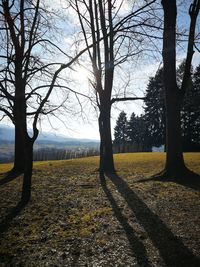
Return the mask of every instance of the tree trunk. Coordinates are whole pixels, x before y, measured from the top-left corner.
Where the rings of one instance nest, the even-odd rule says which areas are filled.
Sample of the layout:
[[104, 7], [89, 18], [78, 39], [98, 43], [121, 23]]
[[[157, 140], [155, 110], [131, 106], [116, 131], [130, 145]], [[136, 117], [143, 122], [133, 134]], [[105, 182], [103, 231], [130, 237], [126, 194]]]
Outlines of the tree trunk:
[[20, 91], [22, 89], [17, 87], [16, 92], [16, 98], [15, 100], [13, 113], [14, 113], [15, 133], [15, 145], [14, 166], [12, 171], [18, 173], [22, 173], [24, 172], [25, 164], [25, 140], [26, 124], [26, 107], [25, 100]]
[[111, 131], [110, 119], [111, 105], [112, 104], [108, 103], [105, 105], [101, 105], [100, 113], [99, 118], [99, 122], [100, 142], [100, 172], [111, 173], [115, 172], [113, 156], [112, 142]]
[[23, 181], [22, 194], [21, 199], [24, 204], [28, 203], [30, 199], [31, 195], [31, 182], [32, 178], [33, 162], [33, 144], [32, 140], [28, 137], [26, 138], [25, 155], [25, 165]]
[[182, 142], [181, 127], [180, 112], [181, 106], [180, 99], [174, 94], [170, 94], [170, 101], [166, 100], [166, 123], [167, 127], [166, 130], [166, 162], [165, 169], [167, 176], [176, 176], [183, 173], [186, 169], [184, 162], [182, 150]]
[[164, 11], [164, 21], [163, 44], [163, 58], [164, 70], [163, 74], [165, 91], [166, 117], [166, 160], [165, 171], [164, 171], [167, 176], [176, 176], [183, 173], [186, 168], [184, 162], [182, 151], [182, 146], [181, 123], [180, 116], [181, 104], [181, 100], [182, 102], [180, 91], [177, 85], [176, 76], [176, 18], [177, 14], [176, 1], [172, 0], [163, 0], [162, 3]]
[[15, 155], [13, 171], [20, 173], [24, 173], [25, 163], [25, 133], [27, 128], [26, 121], [26, 109], [25, 88], [25, 82], [23, 78], [22, 62], [23, 60], [22, 53], [19, 47], [16, 51], [15, 72], [15, 98], [14, 102], [13, 113], [15, 128]]
[[25, 164], [25, 157], [24, 153], [25, 147], [23, 139], [20, 128], [16, 122], [15, 127], [15, 142], [14, 159], [14, 165], [12, 171], [16, 173], [22, 173], [24, 172]]

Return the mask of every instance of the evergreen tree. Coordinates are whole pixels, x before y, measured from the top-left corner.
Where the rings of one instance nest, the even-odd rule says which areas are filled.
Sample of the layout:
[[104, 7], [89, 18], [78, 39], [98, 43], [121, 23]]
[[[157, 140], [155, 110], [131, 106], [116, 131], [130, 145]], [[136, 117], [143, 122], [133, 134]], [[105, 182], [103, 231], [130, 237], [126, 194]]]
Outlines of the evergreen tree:
[[145, 101], [145, 113], [144, 117], [148, 131], [149, 135], [149, 141], [152, 147], [153, 146], [157, 146], [157, 147], [165, 143], [165, 107], [164, 96], [163, 75], [163, 69], [161, 69], [157, 71], [155, 76], [150, 78], [149, 83], [147, 87]]
[[[127, 117], [125, 112], [123, 110], [119, 115], [118, 119], [117, 119], [115, 128], [114, 129], [114, 144], [119, 145], [123, 145], [124, 148], [127, 141]], [[125, 152], [123, 148], [123, 151], [121, 152]]]
[[149, 151], [151, 150], [149, 140], [148, 128], [147, 127], [144, 115], [139, 116], [135, 116], [135, 115], [134, 111], [131, 115], [130, 119], [127, 124], [127, 139], [130, 144], [134, 144], [136, 147], [137, 151]]
[[188, 91], [185, 96], [183, 109], [182, 116], [183, 139], [184, 145], [184, 150], [187, 151], [200, 151], [200, 104], [199, 106], [200, 100], [200, 64], [195, 70], [193, 76], [193, 78], [191, 82], [191, 85]]
[[151, 151], [152, 147], [151, 145], [149, 132], [146, 121], [145, 120], [145, 116], [143, 115], [136, 117], [136, 130], [137, 128], [136, 135], [136, 141], [139, 145], [140, 147], [140, 151]]
[[[159, 146], [165, 143], [165, 110], [164, 93], [164, 89], [162, 77], [163, 73], [163, 68], [157, 71], [155, 76], [150, 78], [146, 93], [145, 104], [145, 119], [147, 126], [149, 134], [149, 141], [152, 146]], [[183, 147], [184, 151], [192, 151], [199, 150], [200, 142], [199, 138], [200, 122], [200, 112], [199, 108], [200, 98], [200, 67], [197, 67], [193, 76], [190, 80], [186, 95], [185, 95], [182, 107], [181, 114], [181, 123], [183, 142]], [[179, 66], [177, 70], [177, 85], [180, 87], [183, 75], [184, 66], [186, 65], [184, 60]]]
[[133, 112], [130, 117], [130, 119], [127, 123], [127, 138], [128, 142], [132, 144], [136, 142], [136, 131], [137, 133], [136, 118], [135, 113]]
[[[148, 128], [147, 127], [144, 115], [138, 116], [136, 116], [134, 112], [131, 115], [130, 120], [127, 120], [126, 113], [122, 111], [119, 116], [116, 122], [116, 125], [114, 129], [114, 146], [118, 148], [118, 152], [123, 152], [132, 151], [151, 151], [151, 146], [149, 140]], [[127, 151], [127, 146], [129, 146], [129, 147]]]

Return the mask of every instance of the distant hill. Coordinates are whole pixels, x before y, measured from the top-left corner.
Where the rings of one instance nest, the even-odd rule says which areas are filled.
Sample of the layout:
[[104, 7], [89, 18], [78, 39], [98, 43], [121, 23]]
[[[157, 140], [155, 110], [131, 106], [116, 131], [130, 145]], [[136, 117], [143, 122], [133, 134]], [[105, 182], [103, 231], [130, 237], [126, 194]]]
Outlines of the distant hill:
[[14, 128], [6, 126], [0, 126], [0, 142], [5, 141], [10, 142], [14, 142]]
[[[98, 151], [99, 147], [99, 140], [83, 139], [79, 139], [51, 133], [47, 132], [42, 132], [44, 133], [40, 133], [34, 145], [34, 149], [35, 153], [40, 153], [36, 151], [40, 151], [43, 150], [43, 155], [45, 150], [48, 155], [54, 149], [54, 154], [61, 153], [58, 151], [72, 151], [69, 153], [73, 153], [77, 155], [77, 150], [79, 154], [87, 152], [90, 150]], [[13, 161], [14, 155], [14, 127], [4, 126], [6, 125], [0, 125], [0, 162], [6, 162]]]
[[[86, 139], [81, 139], [64, 136], [65, 135], [56, 134], [48, 132], [42, 132], [44, 133], [40, 133], [36, 141], [36, 143], [40, 144], [54, 143], [59, 143], [78, 144], [85, 143], [85, 144], [89, 143], [93, 143], [98, 144], [99, 142], [98, 140]], [[10, 142], [14, 142], [14, 128], [12, 127], [7, 126], [3, 125], [4, 126], [0, 125], [0, 143], [4, 142], [2, 141]]]

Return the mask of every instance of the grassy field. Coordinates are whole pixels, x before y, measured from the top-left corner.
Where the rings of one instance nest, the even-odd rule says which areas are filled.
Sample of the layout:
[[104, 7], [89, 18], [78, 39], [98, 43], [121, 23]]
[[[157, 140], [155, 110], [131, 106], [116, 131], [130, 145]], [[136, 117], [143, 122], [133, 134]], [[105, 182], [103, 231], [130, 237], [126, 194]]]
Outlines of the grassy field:
[[[15, 180], [0, 187], [0, 210], [1, 214], [0, 235], [0, 266], [70, 266], [74, 267], [83, 266], [161, 266], [199, 266], [200, 246], [200, 207], [199, 188], [197, 184], [180, 184], [173, 182], [155, 181], [149, 177], [163, 169], [165, 153], [134, 153], [115, 155], [115, 160], [117, 175], [108, 177], [99, 177], [97, 170], [99, 157], [94, 157], [62, 161], [34, 162], [32, 198], [29, 204], [22, 210], [4, 227], [5, 218], [9, 219], [12, 208], [16, 206], [20, 198], [22, 183], [22, 176]], [[187, 166], [200, 175], [200, 153], [187, 153], [184, 155]], [[6, 172], [11, 168], [12, 164], [0, 164], [0, 173]]]
[[[164, 167], [165, 153], [153, 152], [155, 153], [133, 153], [115, 154], [114, 157], [116, 167], [118, 171], [122, 171], [124, 168], [129, 169], [132, 173], [135, 172], [142, 174], [152, 175], [160, 170]], [[45, 168], [53, 165], [58, 167], [61, 166], [66, 165], [71, 167], [79, 165], [90, 165], [87, 167], [94, 168], [98, 168], [99, 158], [97, 157], [88, 157], [86, 158], [81, 158], [74, 160], [75, 159], [64, 161], [66, 160], [56, 161], [48, 161], [34, 162], [34, 168], [36, 169]], [[188, 167], [200, 174], [200, 153], [185, 153], [184, 158]], [[7, 164], [0, 164], [0, 173], [6, 172], [12, 168], [12, 162]]]

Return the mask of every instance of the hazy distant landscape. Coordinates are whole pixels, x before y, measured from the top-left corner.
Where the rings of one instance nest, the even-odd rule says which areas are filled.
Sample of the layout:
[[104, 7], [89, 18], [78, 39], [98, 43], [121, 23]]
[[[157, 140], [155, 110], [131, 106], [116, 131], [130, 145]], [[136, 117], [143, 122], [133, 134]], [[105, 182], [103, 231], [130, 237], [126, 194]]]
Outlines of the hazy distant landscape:
[[[45, 157], [45, 159], [53, 159], [51, 158], [60, 159], [64, 159], [63, 151], [66, 151], [66, 156], [67, 158], [67, 153], [71, 153], [69, 157], [77, 157], [81, 154], [97, 154], [99, 149], [99, 140], [82, 139], [78, 139], [48, 132], [44, 132], [39, 135], [37, 140], [34, 145], [34, 151], [36, 159], [41, 160]], [[13, 161], [14, 157], [14, 128], [9, 126], [1, 125], [0, 128], [0, 162], [9, 162]]]

